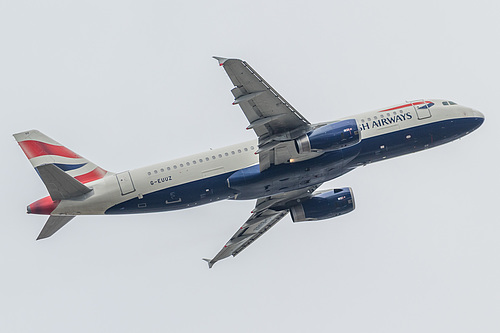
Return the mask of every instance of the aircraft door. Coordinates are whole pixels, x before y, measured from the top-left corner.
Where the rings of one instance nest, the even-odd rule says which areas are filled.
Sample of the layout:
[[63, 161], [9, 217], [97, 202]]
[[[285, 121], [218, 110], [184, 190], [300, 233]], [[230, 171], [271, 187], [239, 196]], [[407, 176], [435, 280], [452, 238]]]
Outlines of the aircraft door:
[[423, 101], [413, 102], [412, 104], [416, 112], [417, 116], [419, 120], [426, 119], [431, 117], [430, 109], [428, 103], [422, 100]]
[[116, 176], [122, 195], [125, 195], [131, 193], [135, 191], [135, 188], [129, 172], [128, 171], [117, 174]]

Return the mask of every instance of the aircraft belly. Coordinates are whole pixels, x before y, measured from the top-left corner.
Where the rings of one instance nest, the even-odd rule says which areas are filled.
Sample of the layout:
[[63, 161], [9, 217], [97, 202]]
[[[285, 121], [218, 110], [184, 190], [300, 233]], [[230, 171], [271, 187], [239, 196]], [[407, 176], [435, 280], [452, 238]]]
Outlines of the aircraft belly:
[[260, 173], [258, 166], [248, 168], [235, 172], [228, 180], [230, 188], [237, 190], [239, 193], [236, 199], [244, 200], [260, 198], [280, 193], [292, 191], [308, 187], [319, 184], [337, 177], [349, 171], [344, 168], [359, 152], [359, 146], [356, 145], [351, 147], [326, 153], [316, 158], [299, 162], [274, 166]]

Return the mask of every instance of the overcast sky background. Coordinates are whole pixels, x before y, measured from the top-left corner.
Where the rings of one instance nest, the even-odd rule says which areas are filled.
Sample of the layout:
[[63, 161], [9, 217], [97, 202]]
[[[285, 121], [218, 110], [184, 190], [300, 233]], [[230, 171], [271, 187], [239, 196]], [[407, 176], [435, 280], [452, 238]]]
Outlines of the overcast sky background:
[[[379, 1], [177, 1], [0, 1], [0, 131], [3, 217], [0, 235], [0, 332], [314, 332], [498, 332], [500, 328], [500, 230], [498, 214], [498, 132], [500, 5], [498, 1]], [[51, 239], [34, 241], [47, 217], [26, 215], [25, 206], [48, 193], [11, 135], [34, 127], [106, 169], [118, 172], [248, 140], [254, 137], [240, 108], [232, 105], [231, 83], [212, 55], [243, 58], [311, 122], [327, 121], [419, 98], [446, 98], [482, 111], [487, 118], [483, 126], [469, 136], [442, 147], [364, 167], [326, 184], [322, 188], [353, 187], [357, 209], [344, 217], [313, 223], [293, 224], [288, 216], [236, 258], [225, 259], [209, 270], [202, 257], [213, 257], [247, 218], [255, 203], [227, 201], [183, 211], [146, 215], [77, 217]]]

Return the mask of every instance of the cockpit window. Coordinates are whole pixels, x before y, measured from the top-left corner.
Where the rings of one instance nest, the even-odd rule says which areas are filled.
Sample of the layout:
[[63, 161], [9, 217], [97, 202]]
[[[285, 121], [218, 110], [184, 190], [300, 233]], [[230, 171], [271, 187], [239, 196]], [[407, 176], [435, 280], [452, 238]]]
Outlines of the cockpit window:
[[458, 104], [452, 101], [449, 101], [449, 104], [452, 105], [456, 105]]
[[442, 104], [444, 105], [448, 105], [450, 104], [446, 101], [443, 101]]
[[445, 105], [456, 105], [458, 104], [452, 101], [443, 101], [442, 104]]

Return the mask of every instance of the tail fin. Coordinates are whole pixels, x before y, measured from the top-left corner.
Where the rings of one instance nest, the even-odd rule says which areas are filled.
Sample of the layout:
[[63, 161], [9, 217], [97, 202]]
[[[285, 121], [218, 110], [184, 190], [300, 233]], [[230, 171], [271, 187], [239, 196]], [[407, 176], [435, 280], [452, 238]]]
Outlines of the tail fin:
[[32, 130], [19, 133], [13, 135], [19, 144], [24, 153], [38, 173], [40, 173], [39, 167], [46, 165], [53, 165], [57, 167], [65, 173], [83, 184], [91, 182], [102, 178], [106, 175], [107, 171], [99, 167], [93, 163], [63, 146], [59, 143], [40, 132], [36, 130]]

